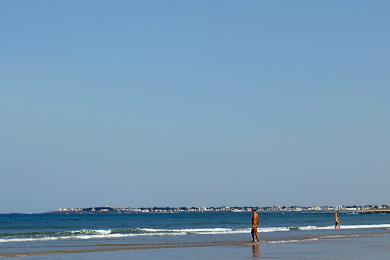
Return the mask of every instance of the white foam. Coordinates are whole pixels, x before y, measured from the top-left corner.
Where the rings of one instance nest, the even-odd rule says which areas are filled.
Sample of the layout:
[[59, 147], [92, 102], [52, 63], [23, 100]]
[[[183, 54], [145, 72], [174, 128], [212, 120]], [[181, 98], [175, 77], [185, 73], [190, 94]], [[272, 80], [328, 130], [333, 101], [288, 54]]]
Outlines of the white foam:
[[289, 231], [291, 230], [287, 227], [265, 227], [263, 228], [259, 228], [259, 231], [264, 233], [271, 232], [282, 232]]
[[304, 230], [302, 231], [309, 230], [313, 230], [318, 229], [318, 226], [304, 226], [302, 227], [298, 227], [299, 230]]
[[210, 228], [190, 229], [158, 229], [144, 228], [140, 228], [139, 231], [144, 232], [152, 233], [161, 234], [160, 232], [173, 232], [169, 234], [175, 233], [194, 234], [203, 235], [232, 234], [246, 233], [250, 231], [250, 229], [238, 229], [234, 230], [230, 228]]
[[[373, 224], [371, 225], [341, 225], [341, 229], [371, 229], [386, 228], [390, 228], [390, 224]], [[332, 230], [336, 228], [333, 226], [305, 226], [303, 227], [298, 227], [299, 230], [307, 231], [312, 230]]]
[[[142, 228], [137, 229], [137, 230], [145, 232], [184, 232], [194, 234], [228, 234], [245, 233], [250, 232], [251, 228], [236, 229], [226, 228], [212, 228], [190, 229], [162, 229]], [[274, 232], [289, 231], [289, 227], [266, 227], [262, 228], [258, 228], [259, 232], [267, 233], [268, 232]]]
[[180, 233], [157, 233], [129, 234], [107, 234], [85, 235], [81, 235], [59, 236], [51, 236], [32, 238], [14, 238], [0, 239], [0, 243], [22, 242], [44, 241], [65, 240], [73, 239], [86, 240], [90, 239], [119, 238], [129, 237], [140, 236], [168, 236], [172, 235], [176, 236], [181, 235], [186, 235], [186, 233], [182, 232]]
[[218, 232], [222, 233], [223, 232], [228, 232], [233, 230], [229, 228], [210, 228], [192, 229], [160, 229], [144, 228], [140, 228], [136, 230], [147, 232], [183, 232], [194, 233], [213, 232]]
[[77, 230], [71, 231], [68, 233], [75, 234], [103, 234], [101, 235], [111, 234], [111, 229], [103, 230], [105, 229], [83, 229], [81, 230]]
[[315, 238], [311, 238], [309, 239], [293, 240], [286, 240], [272, 241], [266, 242], [272, 244], [288, 243], [295, 243], [304, 242], [313, 241], [317, 241], [320, 239]]

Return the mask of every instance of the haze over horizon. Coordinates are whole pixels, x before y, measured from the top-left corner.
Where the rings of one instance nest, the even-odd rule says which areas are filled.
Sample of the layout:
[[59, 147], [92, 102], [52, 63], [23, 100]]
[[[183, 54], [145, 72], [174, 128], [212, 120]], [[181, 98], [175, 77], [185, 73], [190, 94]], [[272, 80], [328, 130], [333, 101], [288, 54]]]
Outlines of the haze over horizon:
[[390, 1], [293, 1], [244, 1], [163, 1], [138, 2], [134, 1], [69, 1], [63, 2], [41, 1], [1, 1], [0, 6], [0, 191], [0, 212], [42, 212], [62, 207], [119, 206], [141, 207], [145, 206], [300, 205], [389, 204], [390, 136]]

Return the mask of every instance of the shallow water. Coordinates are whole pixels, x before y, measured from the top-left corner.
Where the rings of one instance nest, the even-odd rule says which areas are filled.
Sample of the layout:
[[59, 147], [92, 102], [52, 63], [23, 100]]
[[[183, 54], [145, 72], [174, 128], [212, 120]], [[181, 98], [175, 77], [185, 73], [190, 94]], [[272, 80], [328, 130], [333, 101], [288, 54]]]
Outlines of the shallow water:
[[132, 250], [133, 249], [123, 249], [116, 251], [105, 250], [99, 252], [95, 251], [79, 253], [75, 252], [69, 253], [44, 254], [33, 256], [25, 256], [24, 258], [29, 260], [46, 259], [62, 260], [75, 259], [143, 259], [253, 259], [304, 259], [333, 260], [361, 260], [366, 259], [385, 260], [389, 259], [390, 253], [389, 235], [383, 235], [379, 236], [372, 236], [353, 238], [344, 238], [303, 242], [297, 243], [267, 244], [242, 243], [234, 244], [225, 243], [215, 244], [204, 244], [192, 246], [175, 246], [163, 248], [148, 248]]

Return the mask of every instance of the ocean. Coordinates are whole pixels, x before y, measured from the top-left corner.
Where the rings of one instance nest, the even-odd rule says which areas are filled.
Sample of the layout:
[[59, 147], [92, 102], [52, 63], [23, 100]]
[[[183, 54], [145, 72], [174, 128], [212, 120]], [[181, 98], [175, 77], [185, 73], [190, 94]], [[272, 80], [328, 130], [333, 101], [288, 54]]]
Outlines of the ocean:
[[[250, 234], [251, 220], [251, 212], [229, 213], [216, 213], [139, 214], [66, 215], [56, 214], [6, 214], [0, 215], [0, 256], [28, 256], [54, 254], [62, 254], [77, 251], [77, 253], [97, 251], [97, 252], [112, 248], [118, 249], [118, 244], [123, 247], [140, 249], [153, 248], [164, 248], [168, 245], [184, 246], [190, 244], [209, 243], [233, 245], [248, 242], [252, 239]], [[341, 214], [341, 230], [335, 230], [333, 214], [327, 213], [266, 213], [260, 212], [260, 238], [263, 244], [301, 243], [311, 241], [386, 235], [390, 232], [390, 214]]]

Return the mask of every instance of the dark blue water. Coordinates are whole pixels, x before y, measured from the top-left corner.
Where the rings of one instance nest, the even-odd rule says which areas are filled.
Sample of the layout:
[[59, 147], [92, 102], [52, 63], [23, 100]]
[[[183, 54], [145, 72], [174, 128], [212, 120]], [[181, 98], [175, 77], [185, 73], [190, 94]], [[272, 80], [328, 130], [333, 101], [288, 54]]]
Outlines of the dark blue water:
[[[224, 235], [235, 236], [242, 234], [248, 234], [251, 223], [251, 212], [243, 213], [188, 213], [166, 214], [118, 214], [96, 215], [70, 215], [36, 214], [29, 215], [19, 214], [10, 214], [0, 215], [0, 243], [32, 243], [36, 241], [75, 240], [86, 240], [107, 239], [112, 240], [125, 238], [131, 241], [137, 241], [141, 238], [147, 237], [181, 239], [185, 236], [194, 236], [207, 235], [209, 238], [213, 236], [224, 237]], [[260, 213], [260, 226], [259, 231], [269, 236], [273, 233], [278, 234], [282, 233], [299, 234], [303, 236], [313, 233], [326, 233], [333, 232], [334, 219], [332, 214], [322, 213]], [[384, 229], [388, 230], [390, 226], [390, 214], [365, 215], [361, 214], [341, 214], [342, 229], [350, 233], [370, 230]]]

